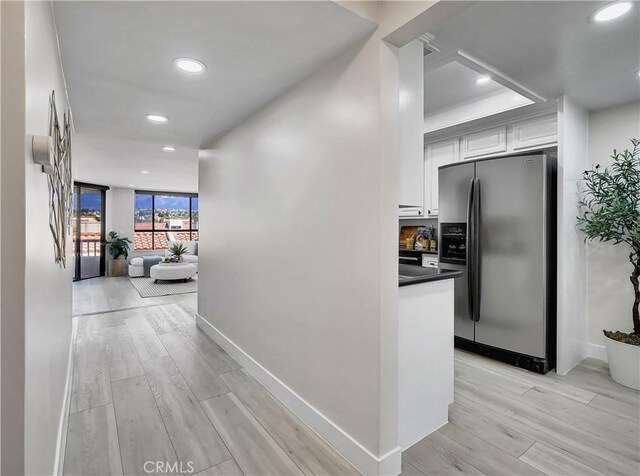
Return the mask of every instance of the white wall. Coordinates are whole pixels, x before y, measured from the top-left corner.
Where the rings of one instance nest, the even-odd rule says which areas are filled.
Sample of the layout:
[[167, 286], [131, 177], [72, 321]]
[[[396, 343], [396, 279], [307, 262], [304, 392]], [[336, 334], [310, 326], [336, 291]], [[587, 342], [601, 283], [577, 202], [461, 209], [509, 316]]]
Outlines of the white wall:
[[364, 473], [398, 474], [401, 460], [397, 443], [397, 270], [398, 140], [398, 47], [457, 12], [462, 6], [444, 2], [343, 2], [344, 6], [382, 25], [371, 38], [344, 53], [227, 134], [200, 155], [199, 184], [202, 239], [199, 248], [199, 325], [245, 363], [262, 382]]
[[424, 55], [423, 42], [415, 40], [399, 49], [399, 82], [400, 86], [399, 95], [399, 168], [400, 180], [399, 205], [424, 207], [424, 141], [422, 132], [424, 113]]
[[24, 473], [24, 341], [25, 239], [25, 217], [24, 190], [25, 177], [24, 156], [25, 142], [24, 33], [24, 5], [20, 2], [0, 2], [1, 19], [0, 60], [1, 138], [0, 183], [0, 257], [2, 264], [0, 272], [0, 300], [1, 336], [0, 353], [1, 397], [0, 402], [1, 474], [17, 475]]
[[[395, 281], [396, 262], [381, 262], [381, 224], [386, 221], [395, 236], [395, 208], [380, 200], [383, 183], [379, 135], [380, 74], [374, 70], [381, 51], [371, 42], [349, 51], [217, 142], [211, 154], [200, 162], [200, 213], [203, 238], [199, 248], [199, 314], [375, 456], [394, 449], [379, 446], [380, 402], [381, 270]], [[397, 287], [395, 282], [383, 285]]]
[[[71, 239], [67, 240], [67, 264], [65, 270], [55, 263], [49, 221], [47, 176], [32, 162], [30, 147], [26, 149], [26, 282], [25, 305], [26, 359], [25, 420], [25, 470], [27, 474], [47, 474], [53, 471], [56, 454], [56, 446], [64, 400], [70, 350], [72, 303], [71, 289], [73, 262]], [[58, 110], [61, 115], [68, 107], [65, 83], [58, 53], [57, 40], [50, 2], [26, 2], [26, 135], [46, 135], [48, 130], [48, 98], [51, 90], [55, 90]]]
[[[23, 374], [9, 381], [3, 367], [2, 435], [3, 439], [2, 474], [50, 474], [54, 472], [58, 454], [57, 447], [65, 404], [65, 392], [70, 361], [72, 256], [70, 239], [67, 248], [67, 269], [60, 268], [54, 261], [52, 237], [49, 229], [47, 176], [31, 160], [30, 136], [48, 134], [49, 95], [52, 89], [56, 91], [58, 110], [63, 112], [68, 106], [64, 81], [60, 64], [50, 2], [11, 2], [9, 6], [2, 2], [3, 35], [2, 63], [3, 126], [9, 122], [4, 114], [5, 97], [21, 101], [10, 121], [17, 127], [13, 132], [20, 142], [20, 148], [6, 155], [3, 127], [2, 190], [3, 249], [2, 288], [2, 363], [10, 365]], [[5, 44], [5, 20], [10, 23], [15, 34]], [[14, 399], [5, 407], [5, 389], [14, 391]], [[5, 78], [5, 60], [11, 61], [11, 76]], [[13, 283], [13, 294], [7, 299], [5, 284]], [[4, 339], [13, 339], [6, 348]], [[7, 419], [11, 425], [7, 432]]]
[[586, 306], [587, 293], [586, 274], [586, 247], [583, 234], [576, 228], [576, 218], [578, 214], [578, 203], [580, 199], [580, 180], [587, 165], [588, 113], [568, 97], [564, 96], [558, 99], [558, 233], [557, 312], [557, 373], [563, 375], [587, 356], [587, 329]]
[[[199, 188], [202, 239], [199, 249], [199, 313], [203, 318], [322, 415], [345, 433], [352, 446], [340, 447], [336, 432], [322, 434], [343, 453], [367, 473], [390, 453], [399, 462], [397, 443], [397, 214], [398, 192], [397, 136], [397, 50], [386, 45], [375, 35], [368, 41], [355, 46], [227, 134], [201, 156]], [[364, 466], [358, 456], [371, 458]], [[307, 419], [317, 431], [323, 431]]]
[[106, 221], [105, 225], [107, 234], [113, 230], [117, 231], [133, 240], [134, 236], [134, 199], [135, 191], [130, 188], [111, 187], [106, 193], [106, 200], [105, 204], [106, 210]]
[[[632, 271], [632, 267], [628, 259], [629, 247], [624, 244], [600, 243], [596, 241], [587, 243], [587, 270], [588, 300], [587, 305], [589, 354], [594, 357], [606, 360], [602, 333], [602, 329], [628, 331], [632, 331], [631, 308], [633, 301], [633, 292], [629, 277]], [[621, 150], [633, 148], [630, 138], [640, 138], [640, 102], [636, 101], [623, 105], [591, 112], [589, 116], [589, 149], [588, 158], [589, 166], [597, 164], [605, 166], [610, 164], [613, 149]]]

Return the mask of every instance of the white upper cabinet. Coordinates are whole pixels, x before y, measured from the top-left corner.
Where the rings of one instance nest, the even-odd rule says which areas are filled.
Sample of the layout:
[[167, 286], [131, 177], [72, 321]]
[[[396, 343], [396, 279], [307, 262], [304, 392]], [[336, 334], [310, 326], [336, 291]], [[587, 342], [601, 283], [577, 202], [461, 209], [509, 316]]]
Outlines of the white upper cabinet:
[[438, 187], [438, 167], [459, 161], [460, 156], [459, 143], [459, 138], [443, 141], [427, 145], [425, 149], [425, 215], [437, 215], [439, 206], [438, 197], [439, 190]]
[[462, 136], [462, 156], [464, 159], [473, 158], [485, 155], [502, 153], [507, 151], [507, 141], [506, 126], [503, 126]]
[[514, 151], [547, 145], [551, 145], [557, 143], [558, 131], [557, 115], [554, 114], [514, 123], [513, 127], [513, 142], [512, 147]]
[[423, 133], [424, 117], [424, 57], [423, 44], [416, 40], [399, 49], [399, 138], [400, 206], [422, 208], [424, 204], [423, 159], [424, 141]]
[[462, 132], [461, 136], [426, 144], [424, 150], [424, 208], [424, 216], [434, 216], [438, 214], [438, 167], [461, 160], [474, 159], [499, 155], [516, 154], [556, 145], [558, 136], [557, 117], [556, 113], [525, 119], [515, 122], [477, 131]]

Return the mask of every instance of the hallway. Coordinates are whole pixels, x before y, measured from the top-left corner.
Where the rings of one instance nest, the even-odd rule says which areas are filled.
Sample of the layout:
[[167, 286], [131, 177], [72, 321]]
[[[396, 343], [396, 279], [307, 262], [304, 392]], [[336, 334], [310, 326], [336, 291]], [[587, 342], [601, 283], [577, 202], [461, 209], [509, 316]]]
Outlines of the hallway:
[[74, 377], [64, 471], [65, 475], [170, 473], [241, 474], [356, 474], [355, 470], [253, 379], [227, 354], [196, 327], [194, 309], [186, 302], [77, 317], [77, 330], [74, 357]]
[[[74, 284], [76, 310], [107, 309], [109, 305], [126, 309], [74, 317], [75, 335], [73, 385], [64, 467], [64, 475], [166, 474], [237, 475], [356, 475], [357, 471], [246, 372], [235, 361], [195, 325], [196, 294], [141, 299], [126, 278], [102, 278]], [[636, 474], [640, 468], [640, 405], [638, 392], [612, 382], [605, 364], [589, 358], [565, 376], [535, 374], [465, 352], [455, 351], [455, 402], [449, 409], [449, 423], [403, 453], [403, 476], [470, 474], [505, 475], [522, 474], [535, 475]]]

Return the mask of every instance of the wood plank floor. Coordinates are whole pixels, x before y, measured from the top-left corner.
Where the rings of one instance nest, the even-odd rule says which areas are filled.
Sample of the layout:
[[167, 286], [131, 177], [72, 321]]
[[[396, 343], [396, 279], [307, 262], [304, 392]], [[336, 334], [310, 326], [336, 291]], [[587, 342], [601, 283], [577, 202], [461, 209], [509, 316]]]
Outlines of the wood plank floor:
[[617, 384], [611, 380], [605, 363], [588, 358], [565, 376], [550, 373], [544, 376], [532, 373], [466, 352], [455, 350], [455, 400], [449, 411], [449, 423], [403, 453], [403, 475], [421, 476], [464, 474], [507, 475], [543, 474], [568, 476], [599, 475], [640, 475], [640, 393]]
[[[76, 308], [82, 313], [74, 318], [77, 330], [74, 348], [74, 383], [63, 470], [65, 475], [142, 475], [152, 473], [156, 461], [177, 465], [156, 474], [243, 475], [356, 475], [357, 471], [241, 368], [242, 367], [195, 325], [195, 295], [169, 296], [159, 304], [152, 297], [139, 302], [120, 278], [105, 278], [74, 287]], [[94, 313], [97, 308], [107, 312]]]
[[179, 295], [152, 297], [143, 299], [131, 284], [128, 277], [102, 277], [73, 282], [73, 315], [95, 314], [127, 309], [171, 303], [183, 303], [189, 307], [195, 309], [197, 298], [197, 293], [191, 293]]
[[[181, 464], [168, 472], [205, 475], [355, 475], [357, 471], [276, 399], [195, 325], [196, 294], [142, 299], [128, 281], [118, 278], [102, 278], [74, 284], [76, 340], [74, 347], [74, 381], [64, 465], [64, 475], [145, 474], [144, 461], [159, 461]], [[612, 382], [606, 364], [588, 358], [566, 376], [534, 374], [459, 350], [455, 355], [455, 402], [450, 408], [450, 423], [403, 453], [401, 474], [405, 476], [427, 476], [465, 474], [508, 475], [640, 475], [640, 393]]]

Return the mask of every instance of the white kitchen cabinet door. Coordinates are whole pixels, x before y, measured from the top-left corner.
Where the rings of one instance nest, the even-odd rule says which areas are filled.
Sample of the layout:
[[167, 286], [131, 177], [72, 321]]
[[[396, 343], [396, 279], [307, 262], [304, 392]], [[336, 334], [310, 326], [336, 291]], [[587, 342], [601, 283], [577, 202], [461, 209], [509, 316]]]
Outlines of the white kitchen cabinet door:
[[507, 151], [507, 143], [506, 126], [494, 128], [466, 135], [462, 139], [462, 159], [474, 158], [486, 155], [501, 153]]
[[399, 158], [400, 183], [399, 206], [416, 207], [422, 208], [424, 204], [424, 191], [423, 172], [424, 162], [423, 156], [424, 140], [424, 81], [423, 77], [424, 63], [424, 55], [423, 44], [419, 41], [415, 40], [399, 49], [398, 57], [399, 67]]
[[425, 149], [425, 211], [427, 215], [437, 215], [439, 206], [438, 199], [438, 167], [459, 161], [460, 157], [459, 144], [459, 139], [456, 138], [427, 145]]
[[513, 149], [514, 151], [554, 144], [557, 142], [558, 134], [557, 114], [545, 115], [547, 116], [538, 117], [524, 121], [518, 122], [513, 125]]

